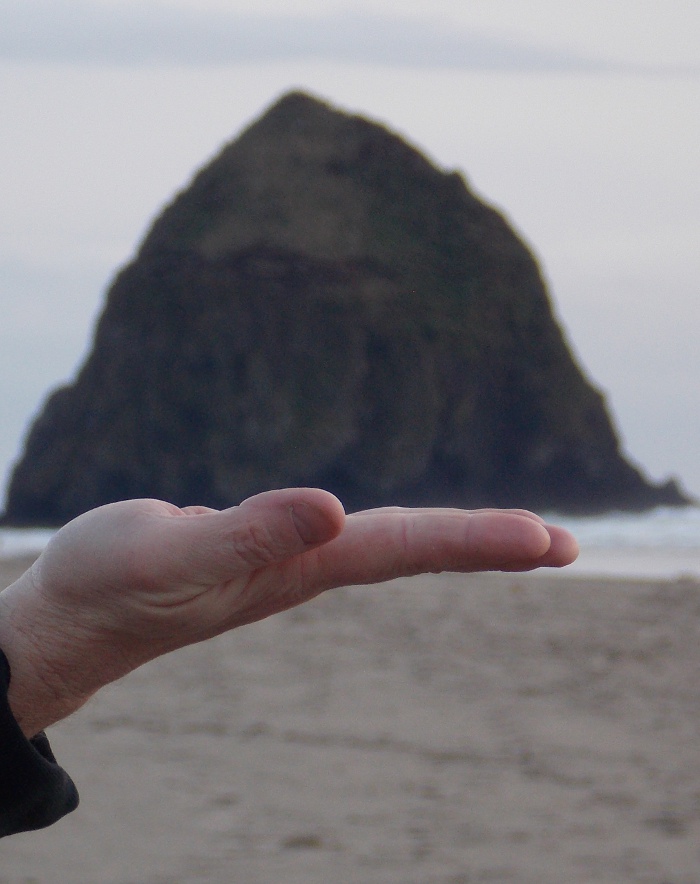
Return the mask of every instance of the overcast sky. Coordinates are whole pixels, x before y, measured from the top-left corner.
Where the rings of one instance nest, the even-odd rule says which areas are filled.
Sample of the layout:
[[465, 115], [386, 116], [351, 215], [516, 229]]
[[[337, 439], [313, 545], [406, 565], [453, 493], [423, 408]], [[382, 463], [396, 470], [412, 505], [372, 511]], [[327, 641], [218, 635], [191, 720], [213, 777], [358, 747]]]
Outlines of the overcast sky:
[[[496, 4], [489, 14], [475, 12], [470, 5], [445, 4], [446, 15], [427, 3], [402, 5], [387, 2], [355, 5], [302, 3], [234, 4], [149, 3], [63, 2], [59, 0], [9, 0], [0, 33], [0, 50], [5, 58], [21, 61], [130, 66], [188, 65], [193, 66], [313, 59], [392, 66], [502, 71], [697, 71], [696, 59], [679, 51], [677, 32], [672, 53], [653, 39], [650, 53], [633, 53], [596, 38], [593, 46], [571, 32], [571, 25], [583, 19], [580, 15], [548, 16], [549, 28], [543, 34], [533, 29], [529, 16], [523, 22], [522, 9], [534, 4]], [[508, 6], [511, 16], [500, 15], [499, 6]], [[599, 8], [608, 23], [610, 8]], [[592, 9], [586, 9], [585, 22], [590, 24]], [[638, 25], [643, 16], [634, 16], [634, 24]], [[642, 29], [640, 36], [653, 36]], [[520, 16], [511, 15], [520, 7]]]
[[200, 165], [286, 89], [300, 87], [391, 125], [445, 167], [461, 169], [479, 194], [503, 209], [540, 258], [559, 316], [586, 371], [605, 391], [628, 450], [657, 479], [675, 472], [700, 494], [700, 421], [697, 404], [700, 261], [700, 6], [697, 2], [501, 0], [333, 2], [329, 0], [256, 0], [255, 4], [209, 0], [63, 2], [58, 0], [0, 0], [0, 195], [0, 403], [0, 472], [16, 455], [28, 419], [50, 389], [71, 376], [89, 345], [89, 336], [111, 274], [129, 258], [151, 220]]
[[0, 44], [4, 57], [22, 60], [125, 65], [183, 63], [195, 65], [312, 57], [390, 64], [492, 68], [505, 67], [549, 69], [610, 66], [689, 68], [697, 70], [697, 5], [691, 0], [619, 0], [615, 3], [593, 0], [558, 3], [548, 0], [445, 0], [428, 3], [423, 0], [256, 0], [256, 4], [210, 0], [186, 0], [122, 2], [115, 0], [4, 0]]

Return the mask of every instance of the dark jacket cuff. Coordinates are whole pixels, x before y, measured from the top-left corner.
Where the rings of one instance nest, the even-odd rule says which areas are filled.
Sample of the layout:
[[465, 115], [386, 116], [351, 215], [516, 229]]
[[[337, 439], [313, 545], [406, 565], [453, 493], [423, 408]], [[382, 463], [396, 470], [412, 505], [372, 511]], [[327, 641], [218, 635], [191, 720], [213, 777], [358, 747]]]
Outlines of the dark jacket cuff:
[[43, 828], [52, 824], [77, 807], [79, 798], [77, 790], [72, 780], [57, 763], [48, 740], [43, 732], [30, 739], [25, 737], [11, 711], [7, 696], [11, 675], [10, 666], [4, 654], [0, 649], [0, 837], [20, 832]]

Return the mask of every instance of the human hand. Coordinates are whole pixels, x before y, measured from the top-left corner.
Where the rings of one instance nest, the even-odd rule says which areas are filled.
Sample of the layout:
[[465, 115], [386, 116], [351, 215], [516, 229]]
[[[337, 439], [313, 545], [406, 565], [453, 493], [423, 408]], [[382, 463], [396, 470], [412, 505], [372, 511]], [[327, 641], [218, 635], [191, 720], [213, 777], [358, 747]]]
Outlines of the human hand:
[[287, 489], [263, 493], [221, 512], [201, 507], [180, 508], [158, 500], [131, 500], [100, 507], [77, 518], [57, 533], [30, 571], [0, 596], [6, 614], [0, 619], [0, 642], [14, 670], [9, 699], [25, 733], [35, 732], [75, 710], [98, 688], [160, 655], [305, 602], [327, 589], [344, 585], [373, 583], [401, 576], [443, 571], [523, 570], [569, 564], [577, 555], [576, 541], [566, 532], [525, 511], [385, 508], [347, 515], [336, 498], [320, 489]]

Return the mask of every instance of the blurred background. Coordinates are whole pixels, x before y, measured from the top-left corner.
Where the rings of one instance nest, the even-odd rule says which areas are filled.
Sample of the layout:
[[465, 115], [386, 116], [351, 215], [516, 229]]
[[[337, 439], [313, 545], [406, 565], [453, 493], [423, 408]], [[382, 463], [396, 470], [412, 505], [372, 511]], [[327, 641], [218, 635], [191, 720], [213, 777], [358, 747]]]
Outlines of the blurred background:
[[51, 388], [70, 379], [89, 349], [91, 332], [113, 273], [130, 258], [152, 219], [203, 163], [288, 88], [300, 87], [391, 126], [443, 167], [459, 169], [480, 195], [506, 213], [540, 260], [558, 316], [583, 367], [605, 392], [627, 452], [656, 480], [678, 475], [691, 493], [700, 494], [700, 419], [697, 406], [700, 263], [700, 6], [690, 0], [570, 0], [566, 5], [549, 0], [301, 0], [259, 0], [254, 4], [208, 0], [139, 1], [1, 0], [0, 5], [0, 152], [0, 473], [3, 489], [30, 420]]

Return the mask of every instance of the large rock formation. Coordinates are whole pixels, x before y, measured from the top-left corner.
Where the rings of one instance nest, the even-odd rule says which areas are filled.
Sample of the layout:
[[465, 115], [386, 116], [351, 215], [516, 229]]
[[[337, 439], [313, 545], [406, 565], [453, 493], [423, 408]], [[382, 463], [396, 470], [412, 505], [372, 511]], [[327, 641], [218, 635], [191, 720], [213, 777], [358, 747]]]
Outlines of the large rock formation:
[[95, 505], [131, 496], [158, 496], [181, 504], [200, 503], [222, 508], [263, 489], [294, 484], [320, 485], [336, 492], [351, 508], [393, 502], [406, 504], [515, 505], [583, 512], [684, 502], [676, 485], [653, 486], [623, 458], [603, 398], [579, 370], [555, 321], [536, 261], [500, 214], [476, 198], [459, 174], [442, 172], [394, 134], [362, 118], [346, 115], [304, 94], [288, 94], [212, 161], [157, 219], [134, 261], [116, 277], [96, 331], [93, 350], [73, 385], [54, 392], [34, 424], [9, 489], [6, 520], [16, 523], [59, 523]]

